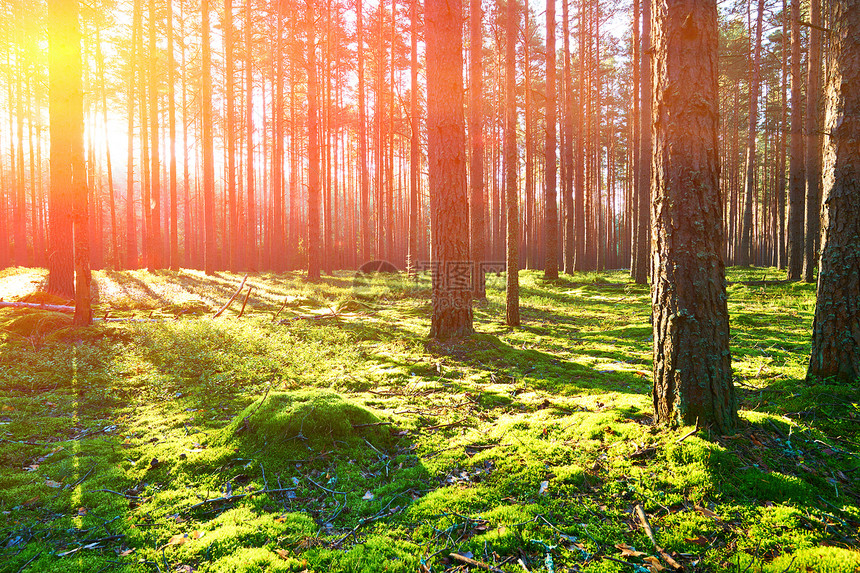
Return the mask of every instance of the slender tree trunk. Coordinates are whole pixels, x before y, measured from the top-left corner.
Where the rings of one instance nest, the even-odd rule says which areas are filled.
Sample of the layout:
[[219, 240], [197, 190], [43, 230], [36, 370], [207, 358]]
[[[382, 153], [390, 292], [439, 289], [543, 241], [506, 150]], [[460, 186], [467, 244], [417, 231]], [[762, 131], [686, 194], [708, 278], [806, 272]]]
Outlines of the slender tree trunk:
[[749, 120], [747, 139], [745, 167], [744, 202], [744, 207], [741, 232], [741, 239], [737, 259], [737, 263], [742, 266], [747, 266], [755, 262], [752, 250], [753, 202], [753, 196], [756, 192], [755, 180], [756, 172], [756, 153], [758, 110], [758, 100], [760, 89], [760, 59], [764, 6], [764, 0], [758, 0], [758, 12], [756, 22], [754, 53], [750, 71]]
[[246, 171], [247, 203], [246, 226], [246, 248], [245, 267], [250, 270], [255, 270], [259, 268], [259, 260], [257, 248], [256, 201], [255, 187], [253, 103], [254, 99], [253, 80], [253, 49], [251, 0], [245, 0], [245, 48], [246, 52], [245, 73], [246, 105], [246, 142], [247, 162]]
[[782, 55], [780, 85], [781, 89], [780, 104], [781, 108], [778, 169], [776, 187], [777, 211], [776, 246], [777, 256], [776, 265], [781, 269], [787, 269], [786, 250], [786, 149], [788, 118], [787, 88], [788, 84], [788, 55], [790, 50], [789, 33], [789, 23], [788, 0], [782, 0], [782, 43], [781, 47]]
[[819, 115], [819, 105], [821, 93], [821, 0], [810, 0], [810, 21], [807, 93], [805, 126], [806, 160], [806, 181], [805, 248], [803, 270], [803, 281], [812, 283], [815, 279], [815, 267], [818, 261], [820, 236], [822, 157], [822, 142]]
[[719, 194], [719, 171], [718, 138], [719, 108], [717, 73], [718, 39], [716, 0], [657, 0], [655, 7], [655, 92], [654, 96], [655, 142], [652, 219], [654, 270], [653, 283], [654, 377], [653, 398], [657, 419], [663, 423], [712, 424], [721, 433], [732, 430], [737, 422], [737, 405], [732, 380], [725, 274], [722, 258], [722, 207]]
[[207, 275], [212, 275], [219, 266], [215, 227], [215, 206], [214, 139], [213, 128], [211, 58], [209, 0], [201, 0], [202, 26], [202, 74], [201, 97], [203, 173], [204, 230], [205, 234], [204, 247], [204, 268]]
[[638, 284], [647, 284], [651, 270], [651, 235], [650, 212], [652, 177], [652, 127], [653, 123], [652, 110], [652, 67], [653, 49], [651, 35], [651, 16], [652, 0], [642, 0], [642, 28], [639, 70], [641, 97], [641, 107], [639, 119], [638, 163], [637, 167], [638, 177], [636, 193], [637, 207], [637, 221], [638, 237], [634, 247], [637, 251], [636, 260], [640, 262], [635, 270], [634, 281]]
[[158, 111], [158, 89], [156, 32], [157, 18], [155, 0], [149, 0], [149, 89], [150, 151], [150, 201], [146, 207], [149, 211], [149, 219], [150, 223], [147, 227], [147, 256], [149, 270], [161, 269], [161, 213], [160, 190], [160, 161]]
[[226, 144], [227, 164], [227, 179], [226, 184], [228, 219], [228, 230], [225, 242], [225, 250], [228, 258], [227, 266], [231, 271], [236, 271], [240, 268], [239, 251], [241, 245], [239, 237], [239, 223], [236, 178], [236, 142], [235, 109], [234, 49], [233, 10], [232, 0], [225, 0], [224, 5], [223, 35], [224, 39], [226, 97], [225, 102], [226, 128], [224, 139]]
[[[420, 159], [418, 92], [419, 88], [418, 79], [418, 0], [410, 0], [410, 22], [411, 60], [410, 71], [411, 75], [410, 94], [410, 189], [409, 216], [407, 268], [409, 275], [417, 277], [419, 232], [418, 224], [419, 181]], [[363, 173], [364, 166], [359, 165], [359, 170]]]
[[799, 21], [800, 15], [800, 0], [791, 0], [791, 107], [790, 130], [791, 135], [788, 204], [787, 255], [787, 276], [789, 280], [800, 280], [802, 276], [804, 253], [804, 230], [803, 226], [805, 213], [805, 163], [802, 128], [802, 114], [801, 93], [802, 89], [800, 31]]
[[308, 105], [308, 238], [307, 246], [308, 252], [308, 280], [317, 280], [320, 276], [320, 174], [318, 134], [318, 115], [319, 111], [316, 54], [314, 0], [306, 0], [307, 49]]
[[549, 279], [558, 278], [558, 220], [556, 191], [557, 179], [556, 150], [557, 143], [556, 128], [556, 85], [555, 0], [547, 0], [546, 7], [546, 24], [547, 28], [546, 49], [546, 108], [545, 177], [545, 222], [544, 226], [545, 246], [545, 253], [544, 278]]
[[358, 165], [360, 174], [361, 230], [361, 249], [363, 261], [368, 261], [372, 258], [370, 217], [369, 176], [367, 142], [365, 89], [366, 91], [364, 56], [363, 23], [363, 0], [356, 0], [357, 22], [358, 83], [359, 133], [359, 158]]
[[473, 277], [473, 294], [475, 298], [482, 299], [486, 297], [485, 289], [484, 264], [486, 249], [486, 233], [484, 215], [484, 170], [483, 109], [484, 104], [483, 89], [483, 71], [482, 54], [483, 48], [481, 0], [470, 0], [470, 92], [471, 100], [469, 108], [470, 176], [470, 194], [469, 201], [470, 221], [471, 261]]
[[518, 252], [519, 242], [519, 223], [517, 177], [517, 140], [516, 136], [517, 124], [516, 91], [516, 42], [519, 26], [519, 9], [517, 0], [507, 0], [505, 17], [506, 35], [505, 86], [505, 114], [504, 157], [506, 217], [506, 323], [510, 326], [518, 326], [520, 322], [519, 301], [519, 256]]
[[821, 379], [831, 377], [842, 383], [855, 385], [860, 378], [860, 149], [857, 144], [860, 139], [860, 42], [860, 0], [834, 0], [831, 37], [832, 47], [827, 95], [825, 173], [823, 205], [821, 257], [808, 377]]

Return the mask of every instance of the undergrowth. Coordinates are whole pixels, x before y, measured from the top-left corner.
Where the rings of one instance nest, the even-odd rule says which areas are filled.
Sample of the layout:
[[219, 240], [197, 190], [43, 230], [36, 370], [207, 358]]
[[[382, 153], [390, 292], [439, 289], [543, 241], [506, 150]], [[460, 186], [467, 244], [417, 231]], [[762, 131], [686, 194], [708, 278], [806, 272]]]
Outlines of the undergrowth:
[[[387, 275], [358, 280], [344, 272], [310, 285], [295, 274], [249, 276], [252, 289], [243, 317], [237, 318], [244, 295], [220, 318], [211, 318], [238, 287], [241, 277], [227, 273], [127, 271], [95, 273], [98, 323], [87, 329], [71, 329], [67, 315], [40, 310], [0, 309], [0, 571], [258, 572], [293, 571], [466, 571], [465, 558], [505, 571], [659, 571], [675, 562], [687, 571], [858, 571], [860, 412], [858, 388], [804, 380], [814, 302], [814, 284], [739, 283], [778, 277], [775, 269], [730, 270], [729, 302], [735, 384], [741, 400], [741, 426], [734, 435], [719, 435], [706, 428], [669, 428], [652, 424], [649, 290], [629, 282], [625, 272], [585, 273], [548, 282], [535, 272], [521, 272], [522, 327], [511, 330], [504, 321], [504, 277], [488, 276], [488, 299], [475, 304], [476, 335], [453, 344], [429, 342], [429, 282]], [[654, 533], [652, 543], [637, 512], [639, 505]], [[17, 277], [4, 271], [0, 285]]]

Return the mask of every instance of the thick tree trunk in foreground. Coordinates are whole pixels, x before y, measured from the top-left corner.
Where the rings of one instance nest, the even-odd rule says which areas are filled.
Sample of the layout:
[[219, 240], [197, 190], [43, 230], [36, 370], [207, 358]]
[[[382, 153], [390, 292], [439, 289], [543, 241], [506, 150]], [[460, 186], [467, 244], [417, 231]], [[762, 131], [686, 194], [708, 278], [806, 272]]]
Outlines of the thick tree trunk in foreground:
[[506, 215], [506, 323], [510, 326], [520, 325], [518, 272], [519, 268], [519, 227], [517, 173], [517, 149], [516, 132], [517, 128], [516, 91], [516, 42], [519, 20], [518, 0], [507, 0], [506, 21], [505, 109], [504, 144], [505, 193]]
[[[74, 205], [74, 188], [72, 184], [72, 140], [75, 136], [74, 127], [69, 111], [79, 96], [72, 92], [75, 70], [70, 63], [75, 59], [80, 62], [80, 34], [78, 30], [78, 0], [52, 0], [48, 5], [49, 39], [49, 102], [50, 124], [50, 192], [49, 201], [50, 217], [47, 291], [64, 297], [73, 298], [75, 294], [73, 248], [74, 240], [72, 216]], [[80, 77], [77, 84], [80, 92]], [[76, 72], [80, 74], [80, 63]]]
[[737, 404], [732, 383], [725, 273], [721, 252], [723, 240], [722, 211], [719, 189], [717, 51], [718, 45], [716, 0], [659, 0], [654, 4], [655, 42], [655, 145], [652, 217], [653, 254], [654, 408], [660, 422], [707, 425], [712, 423], [720, 433], [732, 429], [737, 421]]
[[469, 221], [467, 205], [466, 160], [462, 65], [462, 6], [460, 0], [426, 0], [426, 47], [428, 115], [427, 119], [429, 163], [433, 277], [432, 290], [433, 309], [430, 338], [443, 339], [467, 335], [473, 332], [471, 298], [471, 269], [469, 263]]
[[860, 380], [860, 148], [857, 144], [860, 139], [860, 41], [860, 0], [839, 0], [834, 3], [832, 42], [834, 56], [828, 88], [824, 194], [822, 226], [822, 248], [817, 293], [817, 303], [813, 328], [812, 349], [808, 375], [816, 378], [836, 377], [839, 381], [850, 383]]

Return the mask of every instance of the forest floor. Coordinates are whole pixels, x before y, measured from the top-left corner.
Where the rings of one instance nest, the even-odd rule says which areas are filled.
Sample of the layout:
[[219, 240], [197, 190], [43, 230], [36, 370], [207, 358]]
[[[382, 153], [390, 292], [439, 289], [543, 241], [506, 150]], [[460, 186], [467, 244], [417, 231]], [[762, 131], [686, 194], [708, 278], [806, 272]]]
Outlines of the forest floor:
[[[254, 274], [246, 282], [253, 287], [241, 318], [244, 292], [219, 319], [212, 316], [238, 288], [242, 274], [193, 272], [95, 272], [96, 315], [103, 320], [88, 328], [70, 329], [70, 316], [41, 310], [0, 308], [0, 572], [268, 572], [617, 571], [858, 572], [860, 564], [860, 387], [804, 381], [814, 305], [814, 284], [730, 284], [731, 346], [742, 423], [735, 434], [653, 425], [651, 398], [651, 336], [648, 288], [631, 284], [623, 271], [581, 274], [547, 283], [538, 272], [521, 272], [522, 328], [504, 326], [504, 277], [489, 276], [488, 299], [475, 305], [476, 335], [456, 344], [429, 343], [429, 278], [414, 282], [387, 274], [360, 280], [345, 272], [309, 285], [297, 274]], [[34, 293], [46, 274], [38, 269], [0, 270], [0, 295], [9, 300], [62, 302]], [[776, 269], [729, 269], [729, 281], [777, 279]]]

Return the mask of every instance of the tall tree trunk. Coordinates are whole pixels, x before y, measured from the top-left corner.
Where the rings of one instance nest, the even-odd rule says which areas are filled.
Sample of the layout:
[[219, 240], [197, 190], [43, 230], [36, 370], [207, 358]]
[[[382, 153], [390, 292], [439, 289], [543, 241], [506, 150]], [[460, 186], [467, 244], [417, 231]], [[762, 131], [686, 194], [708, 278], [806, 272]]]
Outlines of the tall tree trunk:
[[802, 109], [801, 96], [803, 80], [801, 74], [801, 48], [799, 20], [800, 16], [800, 0], [791, 0], [791, 106], [790, 129], [791, 137], [789, 175], [787, 246], [787, 276], [789, 280], [801, 280], [805, 250], [804, 243], [805, 191], [805, 164], [802, 129]]
[[254, 131], [253, 110], [254, 93], [253, 86], [253, 66], [252, 19], [251, 0], [245, 0], [245, 52], [246, 126], [246, 151], [247, 155], [246, 182], [247, 211], [246, 216], [246, 248], [245, 267], [250, 270], [257, 270], [259, 266], [257, 247], [256, 202], [255, 188], [254, 143], [253, 135]]
[[663, 423], [712, 424], [721, 433], [729, 431], [737, 424], [737, 405], [732, 380], [725, 274], [722, 258], [722, 206], [720, 200], [718, 138], [719, 110], [717, 65], [718, 53], [717, 0], [656, 0], [655, 5], [654, 171], [652, 217], [654, 270], [653, 283], [654, 378], [653, 397], [657, 419]]
[[[417, 47], [418, 35], [418, 0], [410, 0], [410, 26], [411, 58], [410, 71], [411, 75], [410, 96], [410, 189], [408, 239], [407, 269], [410, 276], [417, 276], [419, 239], [418, 216], [420, 153], [419, 126], [418, 95], [419, 86], [418, 81], [418, 51]], [[359, 170], [363, 173], [363, 167], [359, 164]]]
[[641, 60], [643, 56], [640, 43], [640, 0], [633, 0], [632, 55], [632, 91], [633, 107], [630, 121], [631, 127], [631, 150], [630, 154], [631, 164], [631, 180], [630, 208], [629, 208], [631, 228], [631, 278], [636, 282], [638, 272], [647, 275], [647, 266], [644, 271], [639, 268], [646, 265], [647, 261], [641, 257], [638, 242], [644, 240], [645, 228], [640, 229], [638, 217], [639, 211], [638, 194], [640, 177], [639, 168], [641, 159], [640, 154], [640, 100], [641, 78], [640, 70]]
[[470, 0], [470, 92], [471, 100], [469, 108], [470, 176], [470, 194], [469, 201], [470, 223], [471, 261], [473, 277], [473, 294], [475, 298], [482, 299], [486, 297], [485, 289], [484, 264], [486, 249], [486, 232], [484, 214], [485, 197], [484, 186], [483, 97], [483, 77], [482, 52], [483, 48], [481, 0]]
[[557, 181], [556, 148], [557, 143], [556, 130], [556, 91], [555, 0], [547, 0], [546, 7], [546, 24], [547, 28], [546, 49], [546, 113], [545, 174], [545, 223], [544, 227], [545, 241], [545, 261], [544, 278], [549, 279], [558, 278], [558, 221], [556, 187]]
[[753, 196], [756, 192], [756, 153], [758, 110], [758, 100], [760, 89], [760, 59], [764, 6], [764, 0], [758, 0], [758, 9], [755, 34], [754, 53], [750, 71], [749, 111], [745, 166], [744, 205], [741, 233], [741, 239], [737, 259], [737, 263], [742, 266], [747, 266], [755, 262], [752, 253]]
[[466, 152], [462, 66], [462, 5], [460, 0], [426, 0], [426, 49], [428, 113], [427, 118], [432, 240], [432, 263], [435, 269], [432, 281], [432, 298], [433, 308], [430, 337], [438, 340], [467, 335], [473, 332], [469, 259], [469, 222], [467, 206]]
[[314, 0], [307, 0], [306, 5], [308, 105], [308, 238], [307, 246], [308, 254], [308, 269], [307, 276], [308, 280], [315, 280], [320, 278], [320, 166], [318, 136], [318, 117], [319, 113], [315, 26]]
[[647, 284], [651, 270], [651, 235], [650, 212], [652, 176], [652, 127], [653, 123], [652, 110], [652, 60], [654, 51], [651, 38], [652, 0], [642, 0], [642, 30], [639, 68], [641, 103], [639, 122], [638, 163], [637, 167], [638, 177], [636, 193], [637, 209], [637, 226], [638, 232], [637, 241], [634, 247], [637, 252], [636, 259], [638, 263], [633, 280], [638, 284]]
[[781, 46], [782, 56], [780, 86], [781, 90], [780, 101], [781, 112], [780, 125], [780, 142], [776, 184], [777, 214], [776, 242], [777, 258], [776, 265], [781, 269], [787, 269], [786, 250], [786, 150], [788, 119], [788, 103], [787, 98], [788, 76], [788, 56], [790, 49], [788, 29], [789, 23], [788, 0], [782, 0], [782, 42]]
[[[68, 298], [75, 297], [75, 278], [73, 210], [80, 208], [77, 199], [77, 189], [73, 188], [72, 150], [76, 136], [74, 123], [70, 110], [75, 106], [76, 94], [72, 92], [75, 84], [74, 74], [78, 74], [77, 85], [80, 92], [80, 33], [78, 27], [78, 0], [52, 0], [48, 3], [49, 49], [49, 102], [50, 124], [50, 218], [47, 291]], [[75, 60], [79, 66], [74, 67]]]
[[161, 252], [162, 248], [161, 233], [160, 169], [160, 162], [158, 112], [158, 90], [156, 30], [157, 18], [155, 0], [149, 0], [149, 90], [150, 150], [150, 202], [146, 207], [150, 213], [149, 217], [150, 223], [147, 227], [147, 242], [148, 266], [150, 270], [161, 268]]
[[213, 128], [211, 58], [209, 0], [201, 0], [202, 26], [202, 66], [201, 99], [203, 170], [204, 234], [204, 270], [207, 275], [212, 275], [219, 266], [215, 227], [215, 208], [214, 139]]
[[356, 24], [357, 30], [358, 76], [358, 85], [359, 131], [359, 155], [358, 162], [360, 182], [361, 222], [361, 250], [364, 261], [369, 261], [372, 257], [370, 218], [369, 175], [367, 141], [367, 124], [365, 94], [366, 86], [365, 77], [363, 27], [363, 0], [355, 0], [357, 16]]
[[505, 19], [506, 32], [505, 77], [505, 104], [504, 151], [506, 222], [506, 323], [510, 326], [518, 326], [520, 322], [519, 301], [519, 225], [517, 175], [517, 140], [516, 135], [517, 125], [516, 90], [516, 42], [519, 26], [519, 9], [517, 0], [507, 0]]
[[573, 84], [570, 57], [570, 39], [569, 6], [570, 0], [562, 0], [563, 6], [563, 34], [564, 68], [563, 72], [564, 100], [563, 106], [564, 112], [563, 134], [561, 151], [562, 155], [562, 174], [561, 181], [564, 210], [564, 272], [571, 275], [574, 270], [575, 255], [574, 236], [574, 214], [573, 191], [574, 165], [573, 157], [574, 135], [573, 127], [574, 123]]
[[239, 250], [241, 246], [239, 236], [239, 222], [236, 177], [236, 142], [235, 109], [234, 49], [233, 10], [232, 0], [225, 0], [223, 25], [225, 60], [225, 77], [226, 91], [225, 106], [226, 124], [225, 137], [227, 160], [227, 179], [226, 183], [228, 218], [228, 231], [225, 241], [225, 249], [228, 257], [227, 266], [231, 271], [236, 271], [241, 267]]
[[810, 0], [810, 21], [807, 93], [805, 126], [806, 180], [805, 246], [803, 270], [803, 281], [812, 283], [815, 279], [815, 267], [818, 261], [820, 236], [822, 157], [822, 142], [819, 115], [819, 105], [821, 98], [821, 0]]
[[167, 21], [167, 55], [168, 77], [168, 97], [169, 145], [169, 171], [170, 215], [170, 268], [176, 271], [180, 268], [178, 238], [178, 197], [177, 188], [178, 184], [176, 152], [176, 123], [175, 88], [175, 63], [174, 44], [173, 11], [172, 2], [168, 0], [166, 17]]
[[826, 146], [822, 228], [822, 247], [808, 376], [818, 378], [834, 377], [839, 382], [855, 385], [860, 377], [860, 148], [856, 145], [860, 137], [860, 42], [860, 0], [834, 0], [831, 37], [833, 57], [830, 62], [827, 102]]

